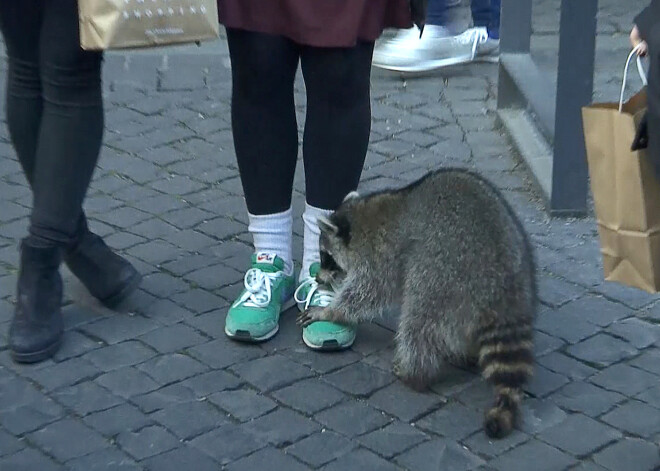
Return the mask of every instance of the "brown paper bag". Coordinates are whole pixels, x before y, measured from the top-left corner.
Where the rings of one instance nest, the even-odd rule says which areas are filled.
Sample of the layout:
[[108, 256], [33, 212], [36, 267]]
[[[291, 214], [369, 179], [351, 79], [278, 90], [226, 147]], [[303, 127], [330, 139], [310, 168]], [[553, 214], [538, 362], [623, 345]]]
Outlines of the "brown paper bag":
[[653, 166], [643, 151], [631, 152], [631, 145], [635, 136], [636, 127], [646, 108], [646, 92], [645, 88], [620, 107], [620, 103], [595, 104], [583, 108], [582, 113], [590, 179], [598, 225], [605, 279], [636, 287], [652, 293], [658, 292], [660, 288], [660, 181], [656, 178]]
[[196, 42], [213, 39], [219, 37], [219, 26], [217, 5], [216, 0], [78, 0], [81, 47], [86, 50], [98, 50], [153, 47]]

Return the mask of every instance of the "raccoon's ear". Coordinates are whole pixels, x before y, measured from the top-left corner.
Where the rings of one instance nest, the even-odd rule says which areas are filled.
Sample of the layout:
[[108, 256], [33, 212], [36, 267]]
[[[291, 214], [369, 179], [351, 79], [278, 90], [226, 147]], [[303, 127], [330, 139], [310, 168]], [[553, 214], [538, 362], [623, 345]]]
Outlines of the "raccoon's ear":
[[356, 191], [351, 191], [344, 197], [343, 202], [359, 197], [359, 193]]
[[349, 244], [351, 237], [351, 224], [346, 215], [340, 214], [342, 215], [335, 215], [334, 220], [337, 229], [336, 234], [338, 238], [342, 240], [345, 245]]
[[320, 216], [317, 220], [320, 231], [335, 235], [338, 233], [338, 227], [334, 224], [325, 216]]

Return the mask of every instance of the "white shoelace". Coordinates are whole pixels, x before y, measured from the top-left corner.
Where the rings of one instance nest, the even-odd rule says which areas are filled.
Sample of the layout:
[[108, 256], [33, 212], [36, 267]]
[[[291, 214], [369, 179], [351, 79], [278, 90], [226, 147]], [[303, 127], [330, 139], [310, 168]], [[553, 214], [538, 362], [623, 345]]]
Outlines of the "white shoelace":
[[454, 40], [461, 44], [472, 44], [471, 54], [472, 60], [476, 56], [478, 45], [484, 43], [489, 39], [487, 28], [479, 27], [469, 29], [463, 33], [455, 37]]
[[257, 268], [252, 268], [247, 271], [244, 278], [244, 285], [246, 292], [235, 302], [234, 307], [244, 303], [245, 306], [262, 308], [267, 306], [271, 302], [272, 292], [272, 284], [284, 274], [280, 271], [273, 273], [265, 272]]
[[[318, 295], [318, 306], [323, 307], [328, 306], [334, 298], [334, 292], [320, 288], [316, 279], [309, 277], [302, 282], [295, 291], [294, 296], [295, 301], [299, 303], [304, 303], [305, 309], [308, 308], [314, 295]], [[306, 297], [301, 299], [298, 294], [307, 287], [309, 287]]]

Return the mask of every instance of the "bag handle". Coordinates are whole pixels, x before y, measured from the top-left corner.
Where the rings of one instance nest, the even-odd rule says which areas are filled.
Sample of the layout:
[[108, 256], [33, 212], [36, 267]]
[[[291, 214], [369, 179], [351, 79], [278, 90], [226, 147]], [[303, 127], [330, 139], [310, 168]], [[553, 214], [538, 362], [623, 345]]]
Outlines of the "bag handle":
[[640, 56], [639, 56], [638, 52], [642, 46], [642, 43], [641, 43], [634, 47], [628, 56], [624, 70], [623, 79], [620, 96], [619, 105], [619, 112], [622, 112], [623, 103], [626, 85], [627, 85], [628, 72], [631, 60], [636, 55], [636, 60], [638, 73], [643, 84], [645, 86], [648, 84], [647, 79]]

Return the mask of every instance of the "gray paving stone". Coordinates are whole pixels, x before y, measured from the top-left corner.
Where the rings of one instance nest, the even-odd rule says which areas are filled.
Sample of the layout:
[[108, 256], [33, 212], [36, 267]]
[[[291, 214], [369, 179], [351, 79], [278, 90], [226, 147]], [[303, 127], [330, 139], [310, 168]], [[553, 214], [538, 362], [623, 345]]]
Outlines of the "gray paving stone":
[[138, 471], [142, 469], [134, 460], [124, 453], [115, 448], [107, 448], [67, 462], [67, 468], [71, 471]]
[[256, 346], [250, 345], [242, 345], [231, 342], [225, 337], [192, 348], [188, 350], [191, 355], [212, 368], [217, 369], [221, 369], [235, 364], [240, 362], [244, 362], [265, 356], [265, 352]]
[[93, 337], [98, 338], [111, 345], [131, 339], [133, 339], [157, 328], [158, 324], [153, 321], [140, 316], [122, 315], [116, 315], [93, 323], [82, 326], [82, 330]]
[[464, 441], [465, 446], [472, 452], [478, 455], [489, 458], [493, 458], [500, 455], [509, 450], [520, 445], [530, 439], [528, 435], [518, 430], [513, 430], [511, 434], [504, 438], [500, 439], [490, 439], [486, 434], [481, 431], [477, 432], [471, 437]]
[[144, 373], [131, 366], [132, 367], [124, 367], [102, 375], [95, 380], [99, 384], [109, 390], [114, 394], [126, 398], [128, 398], [155, 390], [159, 387], [156, 382]]
[[649, 404], [658, 409], [660, 409], [660, 385], [649, 389], [648, 389], [637, 395], [636, 398], [644, 402]]
[[172, 405], [189, 402], [198, 399], [193, 391], [180, 383], [175, 383], [142, 395], [132, 397], [131, 401], [137, 405], [140, 409], [146, 413], [151, 413], [157, 410], [168, 407]]
[[46, 390], [53, 390], [74, 384], [84, 379], [98, 375], [99, 371], [96, 367], [86, 360], [79, 358], [73, 358], [46, 368], [32, 369], [32, 368], [24, 370], [23, 373], [30, 378], [35, 381]]
[[560, 279], [546, 275], [540, 277], [538, 286], [539, 292], [539, 297], [543, 303], [553, 307], [559, 307], [568, 302], [578, 298], [584, 292], [584, 288], [567, 282]]
[[84, 423], [107, 436], [114, 436], [121, 432], [136, 430], [149, 424], [150, 420], [135, 407], [125, 403], [110, 409], [91, 414], [87, 416], [83, 419]]
[[0, 430], [0, 457], [10, 455], [15, 453], [24, 448], [26, 445], [25, 443], [14, 436], [1, 429]]
[[190, 287], [188, 283], [180, 278], [161, 272], [155, 272], [144, 277], [140, 286], [145, 291], [153, 295], [158, 298], [163, 298], [178, 293], [184, 292], [190, 289]]
[[357, 396], [368, 396], [385, 386], [393, 382], [396, 379], [390, 374], [378, 369], [370, 367], [361, 363], [357, 363], [348, 366], [338, 371], [325, 376], [325, 380], [333, 386], [347, 393]]
[[90, 413], [111, 408], [118, 405], [123, 402], [121, 398], [113, 395], [105, 389], [92, 382], [88, 381], [71, 387], [62, 389], [56, 392], [53, 397], [59, 402], [75, 412], [80, 416], [84, 416]]
[[229, 368], [240, 377], [261, 390], [266, 391], [271, 391], [293, 383], [304, 378], [310, 377], [313, 373], [309, 369], [296, 363], [281, 355], [274, 355], [263, 358], [259, 358], [245, 363], [240, 363]]
[[521, 408], [519, 429], [530, 435], [534, 435], [546, 429], [562, 422], [568, 416], [565, 412], [548, 399], [532, 399], [523, 401]]
[[608, 366], [635, 355], [638, 351], [633, 346], [626, 342], [602, 333], [568, 348], [567, 352], [572, 356], [583, 361], [602, 367]]
[[161, 424], [178, 437], [187, 440], [207, 432], [229, 422], [226, 416], [211, 405], [206, 401], [193, 401], [195, 402], [182, 403], [176, 404], [156, 412], [149, 416], [152, 419]]
[[323, 382], [317, 378], [309, 378], [311, 379], [299, 381], [289, 386], [272, 393], [272, 396], [280, 402], [307, 415], [312, 415], [320, 411], [336, 404], [345, 398], [345, 395]]
[[577, 456], [585, 456], [606, 445], [619, 439], [622, 435], [619, 431], [604, 425], [586, 416], [578, 414], [574, 414], [569, 416], [562, 422], [541, 432], [537, 437], [545, 442], [562, 450]]
[[535, 397], [539, 398], [544, 397], [557, 390], [570, 381], [570, 380], [561, 374], [558, 374], [551, 371], [538, 365], [536, 365], [533, 376], [530, 382], [523, 387], [524, 390]]
[[637, 394], [656, 385], [658, 381], [658, 377], [639, 369], [623, 364], [618, 364], [604, 370], [590, 379], [593, 383], [609, 390], [618, 392], [629, 396]]
[[76, 331], [67, 331], [65, 339], [61, 347], [53, 357], [56, 362], [62, 362], [72, 358], [81, 356], [102, 346], [102, 343], [95, 341]]
[[613, 324], [607, 329], [611, 334], [624, 339], [639, 349], [643, 349], [657, 342], [660, 338], [660, 327], [636, 318], [631, 318]]
[[243, 429], [252, 435], [261, 442], [267, 442], [278, 447], [281, 447], [295, 442], [321, 429], [318, 424], [297, 413], [287, 409], [279, 408], [273, 412], [258, 418], [246, 424]]
[[142, 463], [148, 471], [180, 471], [183, 469], [187, 469], [191, 466], [194, 466], [195, 471], [218, 471], [218, 464], [203, 453], [188, 446], [183, 446], [173, 450], [146, 460]]
[[315, 420], [323, 424], [331, 429], [349, 437], [353, 437], [367, 433], [390, 423], [391, 419], [364, 402], [360, 401], [352, 401], [343, 403], [321, 412], [315, 416]]
[[226, 300], [207, 291], [200, 289], [191, 289], [189, 291], [172, 296], [172, 301], [198, 314], [205, 313], [216, 310], [224, 310], [224, 308], [229, 306], [229, 304]]
[[331, 461], [341, 457], [353, 450], [357, 445], [351, 440], [331, 431], [322, 431], [309, 436], [285, 449], [287, 453], [310, 465], [315, 468], [319, 467]]
[[624, 469], [628, 471], [648, 471], [656, 468], [658, 461], [658, 446], [635, 438], [626, 438], [613, 445], [603, 450], [594, 456], [594, 461], [605, 468], [612, 471], [620, 470]]
[[196, 438], [190, 442], [192, 446], [202, 451], [222, 464], [226, 464], [239, 458], [265, 447], [268, 444], [261, 440], [256, 438], [241, 427], [231, 424], [225, 424], [208, 433]]
[[161, 353], [171, 353], [180, 351], [186, 348], [207, 342], [207, 338], [203, 336], [193, 329], [183, 324], [176, 324], [163, 328], [157, 329], [140, 337], [139, 340], [145, 343], [156, 350]]
[[651, 349], [646, 351], [641, 355], [630, 362], [630, 366], [631, 365], [657, 375], [660, 375], [660, 351], [656, 349]]
[[63, 471], [65, 468], [43, 454], [36, 450], [31, 448], [26, 448], [12, 455], [0, 459], [0, 468], [15, 471], [31, 471], [37, 469], [40, 471]]
[[418, 421], [417, 425], [421, 428], [445, 437], [460, 440], [465, 438], [483, 427], [483, 413], [455, 402], [446, 405], [439, 410], [429, 415]]
[[559, 471], [564, 470], [571, 465], [577, 462], [568, 455], [550, 446], [533, 439], [524, 444], [502, 455], [488, 464], [499, 471], [525, 471], [529, 470], [530, 463], [534, 463], [534, 471]]
[[365, 469], [384, 471], [393, 471], [397, 470], [397, 467], [387, 461], [384, 460], [368, 450], [362, 448], [358, 448], [325, 466], [320, 470], [325, 471], [337, 471]]
[[566, 344], [557, 337], [551, 336], [539, 331], [535, 331], [534, 336], [534, 353], [536, 357], [540, 357], [547, 354], [557, 350]]
[[394, 422], [382, 429], [376, 430], [357, 439], [365, 447], [388, 459], [405, 451], [420, 443], [429, 439], [429, 436], [412, 426], [402, 422]]
[[176, 353], [162, 355], [139, 365], [136, 367], [157, 381], [162, 385], [178, 382], [184, 379], [208, 371], [207, 367], [201, 363], [187, 355]]
[[396, 382], [391, 385], [375, 393], [370, 399], [370, 403], [376, 407], [404, 421], [409, 422], [427, 413], [442, 403], [444, 399], [436, 394], [430, 393], [422, 394], [414, 391], [404, 385], [400, 382]]
[[538, 329], [548, 334], [562, 339], [571, 344], [575, 344], [597, 333], [599, 330], [598, 326], [591, 323], [582, 318], [579, 312], [573, 309], [573, 303], [569, 303], [562, 308], [539, 315], [535, 325]]
[[267, 397], [259, 394], [252, 390], [243, 390], [224, 391], [213, 394], [208, 397], [209, 401], [228, 413], [236, 419], [242, 422], [257, 418], [277, 408], [277, 404]]
[[611, 409], [618, 403], [626, 398], [617, 392], [608, 391], [587, 382], [576, 381], [567, 385], [556, 393], [551, 396], [551, 400], [564, 409], [573, 412], [580, 412], [593, 417], [597, 417]]
[[542, 357], [537, 360], [539, 364], [552, 371], [567, 377], [572, 380], [582, 380], [598, 372], [597, 370], [589, 366], [563, 354], [556, 352], [551, 353]]
[[134, 365], [146, 361], [155, 355], [154, 351], [137, 341], [130, 340], [121, 343], [101, 348], [88, 353], [84, 358], [89, 361], [101, 370], [108, 372], [120, 368]]
[[30, 440], [37, 445], [48, 454], [63, 462], [73, 458], [79, 457], [104, 448], [108, 446], [107, 441], [100, 435], [79, 422], [69, 419], [64, 420], [48, 425], [42, 429], [29, 435]]
[[121, 448], [135, 458], [141, 460], [157, 455], [176, 448], [179, 444], [179, 440], [163, 428], [158, 426], [148, 426], [137, 432], [124, 432], [117, 436], [116, 441]]
[[215, 370], [187, 379], [184, 384], [194, 392], [199, 397], [204, 397], [216, 392], [237, 388], [244, 382], [232, 374], [223, 370]]
[[440, 470], [463, 471], [472, 470], [485, 463], [482, 459], [471, 453], [463, 447], [449, 440], [441, 439], [424, 443], [397, 458], [396, 462], [410, 470], [423, 471]]
[[649, 438], [660, 431], [660, 410], [638, 401], [632, 400], [618, 406], [613, 410], [601, 418], [601, 420], [617, 428], [629, 433], [645, 438]]
[[268, 447], [258, 451], [250, 456], [241, 459], [227, 466], [227, 471], [251, 471], [259, 469], [265, 469], [295, 471], [303, 471], [312, 469], [297, 461], [283, 452], [272, 447]]
[[582, 319], [599, 326], [604, 327], [631, 315], [631, 311], [628, 307], [601, 297], [595, 296], [586, 296], [565, 307], [574, 312]]

